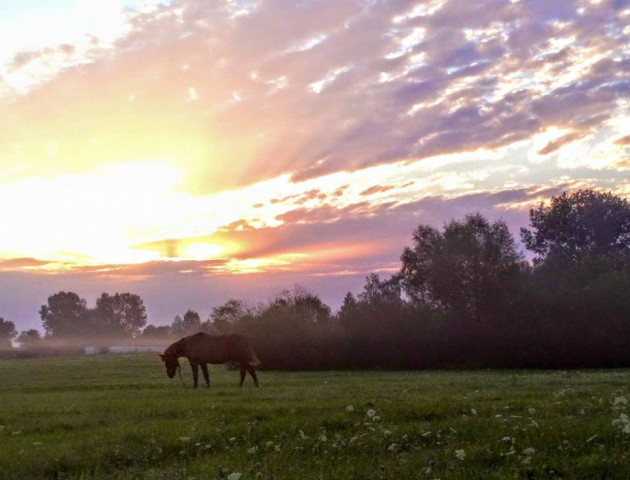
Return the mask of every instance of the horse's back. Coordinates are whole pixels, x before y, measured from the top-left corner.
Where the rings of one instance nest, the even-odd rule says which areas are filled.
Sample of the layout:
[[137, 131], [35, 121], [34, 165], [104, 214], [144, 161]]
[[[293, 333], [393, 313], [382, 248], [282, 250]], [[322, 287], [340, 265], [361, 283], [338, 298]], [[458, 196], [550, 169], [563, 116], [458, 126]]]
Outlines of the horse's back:
[[216, 364], [225, 363], [229, 361], [244, 362], [248, 362], [253, 354], [246, 337], [239, 334], [217, 335], [211, 335], [204, 332], [199, 332], [187, 338], [186, 345], [185, 354], [188, 358], [204, 363], [212, 363]]

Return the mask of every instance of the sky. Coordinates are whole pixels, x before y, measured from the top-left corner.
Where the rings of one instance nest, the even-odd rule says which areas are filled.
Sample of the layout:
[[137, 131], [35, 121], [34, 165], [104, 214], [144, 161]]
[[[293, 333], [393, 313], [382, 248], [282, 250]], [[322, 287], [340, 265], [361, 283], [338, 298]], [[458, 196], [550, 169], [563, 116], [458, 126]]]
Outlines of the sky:
[[336, 309], [347, 292], [359, 293], [369, 272], [387, 277], [399, 270], [401, 253], [419, 223], [438, 227], [474, 211], [507, 222], [518, 240], [519, 227], [527, 226], [529, 209], [565, 191], [592, 187], [630, 198], [630, 0], [428, 0], [424, 1], [350, 0], [107, 0], [0, 0], [0, 316], [15, 323], [18, 329], [41, 328], [38, 310], [56, 291], [75, 291], [91, 305], [102, 292], [133, 292], [143, 297], [151, 324], [167, 324], [191, 307], [205, 319], [213, 308], [232, 298], [264, 302], [284, 288], [306, 287]]

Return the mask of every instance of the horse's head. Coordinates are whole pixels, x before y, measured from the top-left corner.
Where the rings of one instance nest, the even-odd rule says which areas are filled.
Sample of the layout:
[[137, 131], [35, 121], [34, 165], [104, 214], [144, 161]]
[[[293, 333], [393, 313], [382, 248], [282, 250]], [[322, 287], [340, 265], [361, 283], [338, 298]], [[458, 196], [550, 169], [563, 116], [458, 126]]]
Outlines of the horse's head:
[[180, 366], [178, 360], [177, 356], [173, 355], [160, 355], [160, 356], [166, 367], [167, 374], [169, 378], [173, 378], [175, 375], [178, 367]]

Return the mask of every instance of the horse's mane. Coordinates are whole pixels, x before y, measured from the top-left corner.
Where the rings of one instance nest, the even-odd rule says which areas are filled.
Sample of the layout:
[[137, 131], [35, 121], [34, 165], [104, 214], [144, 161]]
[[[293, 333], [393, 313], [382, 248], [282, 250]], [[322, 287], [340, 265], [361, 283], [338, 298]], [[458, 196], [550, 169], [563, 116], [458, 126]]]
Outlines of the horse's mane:
[[165, 349], [167, 350], [164, 351], [164, 355], [169, 356], [179, 356], [182, 349], [182, 347], [187, 337], [185, 337], [175, 342]]

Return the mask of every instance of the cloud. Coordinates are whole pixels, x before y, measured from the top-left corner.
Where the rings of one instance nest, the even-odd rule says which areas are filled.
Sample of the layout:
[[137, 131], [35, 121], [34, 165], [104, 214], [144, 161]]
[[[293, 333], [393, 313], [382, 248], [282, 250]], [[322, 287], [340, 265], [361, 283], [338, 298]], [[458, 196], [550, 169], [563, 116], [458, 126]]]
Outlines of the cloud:
[[0, 270], [30, 272], [59, 267], [103, 279], [126, 278], [154, 282], [162, 275], [197, 285], [231, 271], [271, 271], [285, 279], [333, 276], [394, 268], [401, 248], [414, 225], [425, 221], [436, 225], [478, 209], [490, 215], [504, 215], [515, 229], [525, 223], [527, 207], [566, 188], [597, 187], [627, 194], [630, 51], [627, 1], [571, 2], [483, 0], [380, 1], [270, 0], [266, 2], [182, 0], [116, 14], [111, 34], [51, 37], [50, 44], [19, 48], [0, 69], [0, 199], [0, 214], [7, 233], [0, 242], [0, 254], [14, 258], [0, 264]]
[[[53, 115], [30, 124], [30, 134], [60, 132], [57, 110], [63, 108], [65, 118], [85, 118], [84, 138], [98, 138], [102, 144], [124, 144], [125, 135], [133, 135], [136, 141], [121, 151], [122, 158], [167, 155], [186, 167], [196, 192], [204, 192], [290, 174], [296, 182], [343, 170], [351, 171], [377, 164], [473, 150], [482, 146], [497, 148], [521, 141], [550, 125], [571, 127], [578, 136], [616, 114], [619, 100], [629, 89], [627, 40], [623, 32], [603, 32], [602, 27], [619, 21], [624, 10], [606, 4], [568, 3], [551, 7], [542, 2], [507, 2], [492, 0], [476, 3], [454, 0], [440, 2], [421, 13], [413, 2], [294, 2], [279, 0], [253, 4], [237, 2], [223, 4], [186, 0], [131, 17], [129, 31], [109, 54], [88, 64], [65, 69], [63, 75], [42, 87], [42, 99], [56, 97]], [[79, 156], [95, 158], [88, 146], [76, 145]], [[111, 134], [98, 118], [106, 118], [118, 127]], [[18, 106], [13, 117], [19, 122], [28, 113]], [[180, 138], [171, 146], [166, 138]], [[61, 137], [58, 148], [63, 149], [66, 141]]]

